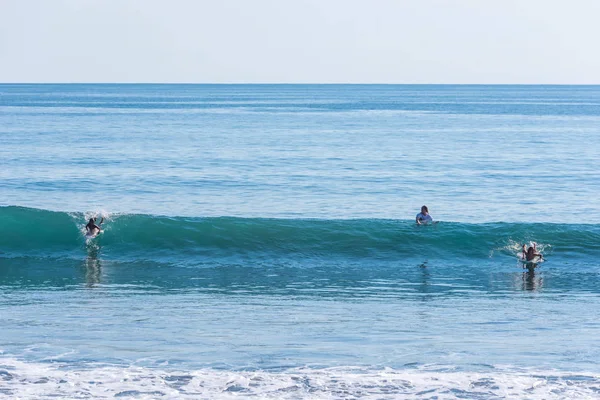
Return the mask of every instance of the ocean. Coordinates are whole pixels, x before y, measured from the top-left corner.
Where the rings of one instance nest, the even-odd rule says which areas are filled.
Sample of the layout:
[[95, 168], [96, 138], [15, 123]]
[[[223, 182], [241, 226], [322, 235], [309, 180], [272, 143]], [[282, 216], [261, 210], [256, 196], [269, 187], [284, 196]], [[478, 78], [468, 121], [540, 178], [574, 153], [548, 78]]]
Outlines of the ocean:
[[[1, 84], [0, 93], [0, 398], [21, 399], [222, 399], [245, 398], [278, 399], [552, 399], [600, 397], [600, 145], [600, 86], [352, 85]], [[534, 243], [545, 258], [540, 264], [523, 264], [518, 258], [522, 245]], [[84, 226], [90, 217], [104, 218], [102, 234], [87, 240]], [[427, 205], [437, 224], [420, 226], [414, 220], [422, 205]]]

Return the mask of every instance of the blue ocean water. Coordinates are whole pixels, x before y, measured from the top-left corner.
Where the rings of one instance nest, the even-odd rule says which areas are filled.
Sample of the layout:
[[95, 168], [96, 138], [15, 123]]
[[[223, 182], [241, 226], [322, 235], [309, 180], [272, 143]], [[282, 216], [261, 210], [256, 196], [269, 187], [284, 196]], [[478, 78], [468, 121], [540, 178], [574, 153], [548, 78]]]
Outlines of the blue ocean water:
[[[0, 87], [0, 398], [431, 398], [595, 398], [600, 396], [600, 321], [600, 175], [599, 168], [600, 86], [292, 85], [139, 85], [19, 84]], [[521, 244], [535, 242], [546, 260], [534, 267], [517, 261]], [[90, 241], [83, 236], [86, 220], [92, 216], [105, 217], [104, 232]], [[438, 224], [418, 227], [413, 218], [425, 203]]]

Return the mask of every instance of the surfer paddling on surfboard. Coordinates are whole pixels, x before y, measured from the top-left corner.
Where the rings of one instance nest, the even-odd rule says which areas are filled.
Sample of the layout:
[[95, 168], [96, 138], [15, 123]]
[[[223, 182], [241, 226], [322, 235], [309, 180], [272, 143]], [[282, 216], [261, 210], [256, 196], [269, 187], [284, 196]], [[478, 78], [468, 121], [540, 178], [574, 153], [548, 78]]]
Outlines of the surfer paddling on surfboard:
[[538, 256], [540, 260], [543, 260], [543, 256], [542, 254], [537, 252], [535, 243], [533, 243], [533, 245], [528, 248], [525, 244], [523, 245], [522, 250], [522, 259], [529, 262], [534, 261]]
[[420, 225], [422, 224], [433, 223], [433, 220], [430, 214], [429, 214], [427, 206], [423, 205], [421, 208], [421, 212], [420, 213], [416, 215], [416, 223]]
[[86, 228], [86, 235], [89, 236], [94, 236], [98, 234], [101, 230], [100, 226], [103, 222], [103, 217], [98, 225], [96, 225], [96, 218], [94, 217], [95, 218], [91, 218], [85, 228]]

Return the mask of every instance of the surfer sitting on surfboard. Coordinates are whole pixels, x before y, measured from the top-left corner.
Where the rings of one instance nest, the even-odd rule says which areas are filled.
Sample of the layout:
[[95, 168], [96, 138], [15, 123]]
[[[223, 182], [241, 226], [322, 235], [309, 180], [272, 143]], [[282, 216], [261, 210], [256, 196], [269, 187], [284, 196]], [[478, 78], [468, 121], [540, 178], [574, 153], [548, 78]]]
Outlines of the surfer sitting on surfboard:
[[525, 243], [523, 246], [523, 251], [522, 256], [523, 260], [529, 261], [533, 261], [536, 257], [540, 257], [540, 259], [543, 259], [543, 255], [541, 253], [537, 253], [536, 249], [536, 245], [534, 242], [532, 247], [530, 245], [528, 249]]
[[423, 205], [421, 208], [421, 212], [420, 213], [416, 215], [416, 223], [420, 225], [421, 224], [433, 223], [433, 219], [432, 218], [429, 214], [427, 206]]
[[91, 218], [85, 228], [88, 235], [94, 235], [101, 231], [100, 225], [102, 225], [103, 221], [103, 217], [98, 225], [95, 224], [96, 220], [95, 216], [94, 218]]

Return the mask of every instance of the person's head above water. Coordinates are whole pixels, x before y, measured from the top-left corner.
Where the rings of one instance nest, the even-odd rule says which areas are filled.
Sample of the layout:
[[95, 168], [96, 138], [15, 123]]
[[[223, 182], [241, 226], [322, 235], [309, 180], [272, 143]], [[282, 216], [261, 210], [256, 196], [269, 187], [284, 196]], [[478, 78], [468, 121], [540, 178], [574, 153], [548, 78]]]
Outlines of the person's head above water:
[[425, 215], [429, 214], [428, 213], [428, 209], [427, 206], [423, 205], [421, 208], [421, 213]]

